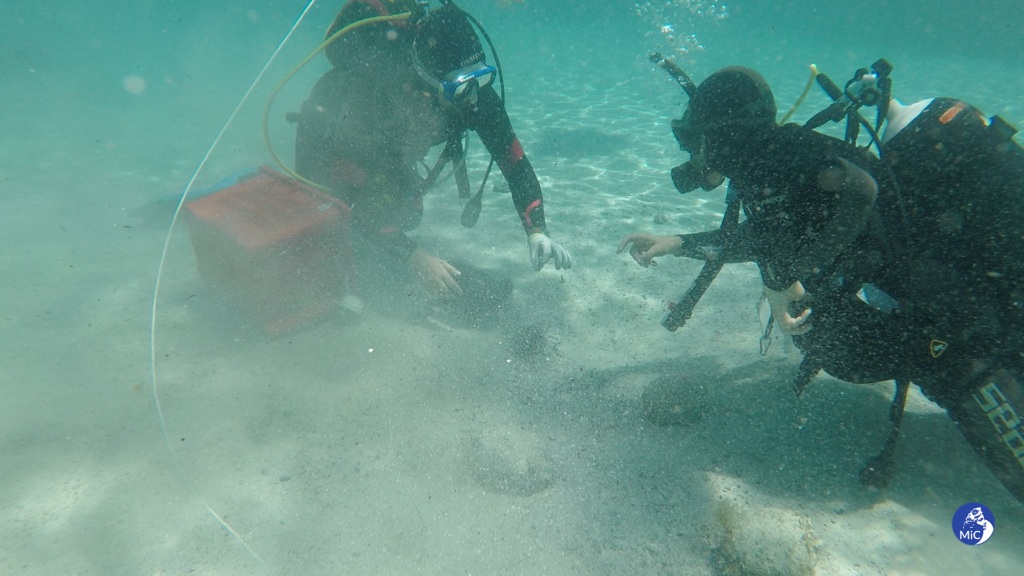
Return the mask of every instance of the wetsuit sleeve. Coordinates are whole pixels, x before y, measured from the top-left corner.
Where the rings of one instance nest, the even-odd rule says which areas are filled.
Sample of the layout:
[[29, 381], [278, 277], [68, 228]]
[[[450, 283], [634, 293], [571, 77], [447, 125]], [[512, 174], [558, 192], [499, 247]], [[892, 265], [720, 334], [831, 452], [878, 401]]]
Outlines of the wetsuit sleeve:
[[479, 91], [477, 109], [470, 115], [469, 128], [475, 130], [486, 148], [494, 159], [508, 183], [516, 210], [520, 217], [527, 234], [546, 231], [542, 193], [537, 177], [514, 132], [503, 104], [492, 86]]
[[705, 232], [677, 235], [682, 241], [682, 245], [673, 255], [677, 256], [709, 261], [715, 261], [727, 263], [735, 263], [750, 262], [756, 260], [756, 253], [753, 248], [753, 239], [751, 227], [746, 223], [741, 223], [734, 231], [727, 233], [720, 229]]
[[365, 239], [397, 260], [403, 262], [407, 261], [417, 247], [416, 243], [401, 230], [393, 224], [394, 216], [387, 207], [373, 201], [356, 203], [352, 209], [352, 228]]

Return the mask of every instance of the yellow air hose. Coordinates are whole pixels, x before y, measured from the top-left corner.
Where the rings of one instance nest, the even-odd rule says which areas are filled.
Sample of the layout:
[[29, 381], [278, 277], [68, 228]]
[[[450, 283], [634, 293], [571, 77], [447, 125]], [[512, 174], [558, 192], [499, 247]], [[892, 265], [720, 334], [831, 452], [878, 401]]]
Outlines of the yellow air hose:
[[785, 124], [799, 107], [803, 102], [809, 93], [819, 72], [815, 65], [811, 63], [810, 68], [811, 74], [802, 93], [795, 103], [790, 108], [779, 123], [780, 126]]
[[315, 56], [340, 37], [354, 29], [367, 25], [382, 22], [401, 20], [406, 20], [411, 17], [412, 12], [405, 12], [396, 15], [372, 17], [355, 22], [343, 28], [327, 39], [297, 65], [282, 79], [269, 96], [262, 118], [262, 127], [264, 142], [270, 154], [284, 172], [307, 185], [323, 192], [330, 192], [329, 188], [311, 181], [301, 176], [283, 162], [273, 149], [268, 131], [268, 118], [273, 101], [278, 93], [295, 74]]

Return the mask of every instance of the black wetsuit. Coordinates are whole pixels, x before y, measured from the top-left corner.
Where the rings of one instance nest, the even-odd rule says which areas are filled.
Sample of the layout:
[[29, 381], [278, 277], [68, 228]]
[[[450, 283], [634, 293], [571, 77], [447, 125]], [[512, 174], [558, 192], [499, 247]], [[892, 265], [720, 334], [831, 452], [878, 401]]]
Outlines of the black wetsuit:
[[[822, 190], [818, 185], [819, 174], [830, 169], [845, 170], [840, 157], [872, 174], [876, 160], [862, 151], [839, 140], [792, 124], [783, 127], [751, 130], [745, 138], [716, 146], [708, 157], [708, 164], [730, 179], [730, 187], [741, 201], [746, 220], [741, 227], [749, 238], [749, 252], [759, 264], [765, 284], [774, 290], [783, 290], [799, 279], [814, 288], [819, 280], [833, 275], [836, 262], [850, 260], [850, 254], [842, 254], [850, 244], [860, 251], [877, 244], [872, 235], [878, 233], [868, 227], [873, 208], [870, 202], [849, 202], [842, 194]], [[860, 241], [854, 245], [829, 231], [830, 226], [862, 231]]]
[[509, 183], [513, 201], [527, 233], [545, 230], [541, 188], [534, 172], [514, 132], [500, 98], [491, 86], [480, 90], [476, 106], [442, 109], [435, 93], [425, 91], [418, 78], [406, 64], [377, 62], [377, 66], [352, 70], [332, 69], [322, 76], [303, 105], [297, 130], [296, 171], [313, 181], [331, 188], [334, 194], [352, 207], [352, 227], [371, 243], [405, 261], [416, 246], [403, 232], [418, 226], [423, 210], [422, 198], [426, 185], [415, 167], [435, 144], [449, 143], [447, 150], [453, 163], [460, 161], [459, 139], [466, 130], [475, 130]]
[[[990, 129], [976, 110], [955, 100], [937, 99], [884, 148], [891, 176], [882, 161], [858, 148], [798, 126], [766, 127], [708, 136], [710, 167], [731, 178], [730, 193], [737, 194], [747, 219], [730, 236], [717, 231], [685, 236], [681, 255], [704, 259], [711, 253], [727, 262], [757, 261], [767, 287], [781, 291], [799, 279], [810, 294], [812, 331], [794, 338], [807, 357], [834, 376], [854, 383], [906, 378], [920, 385], [923, 392], [945, 408], [983, 459], [1013, 495], [1024, 503], [1024, 425], [1016, 412], [1024, 406], [1024, 155], [1012, 141]], [[879, 187], [876, 201], [863, 212], [834, 218], [843, 200], [817, 186], [817, 175], [840, 165], [839, 158], [857, 165], [873, 176]], [[827, 226], [863, 222], [858, 238], [846, 246], [837, 244]], [[895, 301], [895, 309], [881, 309], [865, 302], [864, 290], [878, 288]]]

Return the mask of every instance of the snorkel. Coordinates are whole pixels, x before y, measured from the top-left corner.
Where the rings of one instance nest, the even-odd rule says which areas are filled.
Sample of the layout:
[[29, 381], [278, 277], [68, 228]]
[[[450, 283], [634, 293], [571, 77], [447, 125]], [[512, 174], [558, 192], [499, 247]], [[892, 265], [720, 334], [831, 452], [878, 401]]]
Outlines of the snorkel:
[[[719, 174], [717, 184], [712, 185], [711, 177], [703, 160], [703, 136], [694, 132], [687, 110], [682, 119], [672, 121], [672, 131], [681, 148], [691, 154], [690, 160], [672, 170], [673, 182], [681, 193], [687, 193], [699, 187], [709, 186], [705, 190], [714, 189], [723, 182]], [[694, 309], [725, 264], [720, 261], [707, 260], [691, 286], [683, 296], [669, 305], [669, 311], [663, 316], [661, 323], [666, 329], [673, 332], [684, 326], [692, 315]], [[685, 72], [669, 59], [658, 53], [650, 54], [650, 59], [668, 72], [691, 100], [696, 93], [696, 86]], [[726, 210], [720, 225], [723, 234], [728, 234], [739, 225], [740, 201], [731, 195], [726, 196]]]
[[[710, 190], [720, 185], [721, 181], [713, 186], [708, 187], [707, 178], [703, 178], [704, 167], [702, 160], [703, 143], [702, 134], [695, 130], [690, 119], [690, 112], [688, 108], [684, 113], [682, 118], [672, 120], [671, 125], [672, 133], [681, 149], [689, 153], [691, 157], [689, 161], [672, 169], [673, 183], [682, 194], [700, 187]], [[668, 73], [691, 100], [696, 93], [697, 87], [686, 73], [671, 60], [657, 52], [648, 57]]]

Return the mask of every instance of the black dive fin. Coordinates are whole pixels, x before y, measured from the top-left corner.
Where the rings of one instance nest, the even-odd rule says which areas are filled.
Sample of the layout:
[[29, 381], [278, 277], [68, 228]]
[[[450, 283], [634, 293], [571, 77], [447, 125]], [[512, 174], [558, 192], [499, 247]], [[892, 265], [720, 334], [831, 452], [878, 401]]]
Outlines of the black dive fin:
[[[465, 160], [455, 166], [454, 175], [457, 186], [460, 201], [471, 198], [471, 190]], [[454, 162], [458, 162], [458, 160], [454, 160]]]
[[[461, 222], [464, 227], [470, 228], [474, 227], [478, 220], [482, 209], [482, 195], [489, 175], [494, 163], [494, 159], [492, 158], [485, 172], [479, 188], [477, 192], [465, 206], [461, 218]], [[460, 186], [460, 198], [461, 196], [461, 184]], [[468, 186], [468, 176], [467, 178], [467, 188]]]
[[881, 453], [869, 460], [859, 474], [859, 479], [862, 485], [878, 488], [884, 488], [888, 486], [895, 471], [894, 455], [910, 384], [910, 380], [902, 379], [896, 379], [896, 389], [889, 417], [892, 427], [889, 435]]
[[481, 188], [475, 196], [473, 196], [465, 206], [461, 216], [461, 222], [464, 227], [469, 228], [474, 227], [477, 222], [482, 210], [482, 196], [483, 188]]

